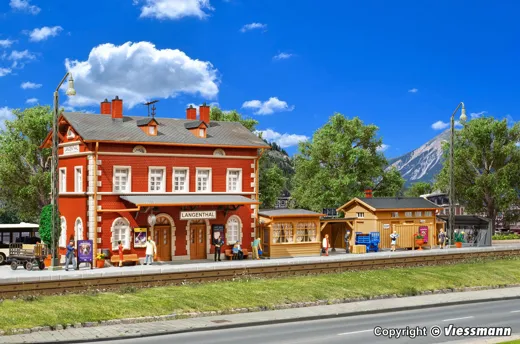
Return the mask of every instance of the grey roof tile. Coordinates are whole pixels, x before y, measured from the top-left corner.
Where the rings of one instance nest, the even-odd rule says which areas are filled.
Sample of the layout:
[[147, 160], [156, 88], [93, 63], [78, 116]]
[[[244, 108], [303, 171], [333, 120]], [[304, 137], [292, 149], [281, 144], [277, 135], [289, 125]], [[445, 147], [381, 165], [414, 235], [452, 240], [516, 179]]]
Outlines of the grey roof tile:
[[137, 126], [137, 121], [149, 118], [147, 117], [135, 116], [124, 116], [122, 120], [113, 120], [110, 115], [89, 114], [74, 112], [63, 113], [64, 118], [69, 122], [77, 133], [86, 141], [99, 141], [152, 143], [198, 144], [202, 145], [225, 146], [236, 146], [269, 147], [265, 142], [238, 122], [228, 122], [210, 121], [205, 138], [197, 137], [185, 128], [185, 123], [194, 122], [191, 120], [168, 118], [155, 118], [159, 124], [157, 136], [149, 136]]
[[358, 198], [363, 202], [376, 209], [429, 209], [442, 208], [434, 203], [427, 200], [427, 199], [420, 197], [377, 197], [373, 198]]
[[315, 212], [309, 210], [301, 209], [260, 209], [259, 211], [259, 215], [268, 217], [277, 216], [285, 216], [290, 215], [288, 216], [303, 215], [311, 215], [322, 216], [323, 214]]
[[216, 204], [227, 204], [231, 205], [248, 204], [255, 204], [259, 202], [246, 197], [238, 195], [202, 195], [140, 195], [132, 196], [122, 195], [120, 198], [136, 205], [154, 205], [159, 204], [184, 205], [193, 205]]

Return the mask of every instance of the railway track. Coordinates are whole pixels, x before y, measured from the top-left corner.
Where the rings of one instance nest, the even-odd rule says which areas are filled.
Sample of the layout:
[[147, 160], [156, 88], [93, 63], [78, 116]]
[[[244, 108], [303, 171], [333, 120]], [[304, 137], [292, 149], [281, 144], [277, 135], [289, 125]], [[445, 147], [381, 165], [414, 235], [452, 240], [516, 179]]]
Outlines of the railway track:
[[80, 292], [90, 290], [116, 290], [126, 286], [145, 287], [168, 285], [177, 285], [189, 283], [201, 283], [215, 281], [231, 280], [243, 277], [259, 277], [266, 278], [312, 274], [318, 274], [359, 270], [381, 269], [391, 267], [401, 267], [424, 266], [451, 264], [471, 259], [486, 258], [496, 258], [516, 256], [520, 256], [520, 250], [510, 249], [484, 252], [452, 253], [433, 255], [408, 257], [380, 258], [342, 261], [320, 262], [309, 264], [301, 264], [279, 265], [270, 267], [260, 266], [251, 266], [240, 268], [185, 272], [178, 272], [143, 275], [76, 279], [51, 281], [44, 281], [4, 284], [0, 284], [0, 298], [11, 298], [26, 295], [38, 295], [61, 294], [67, 292]]

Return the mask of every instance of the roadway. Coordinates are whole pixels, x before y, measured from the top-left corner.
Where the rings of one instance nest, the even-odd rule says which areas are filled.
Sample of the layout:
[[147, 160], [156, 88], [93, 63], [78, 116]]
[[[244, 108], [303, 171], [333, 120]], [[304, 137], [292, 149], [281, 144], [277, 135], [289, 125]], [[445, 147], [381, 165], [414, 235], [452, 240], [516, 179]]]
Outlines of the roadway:
[[[391, 340], [382, 336], [378, 337], [374, 336], [374, 328], [378, 326], [386, 328], [426, 327], [429, 331], [432, 326], [446, 327], [452, 324], [457, 327], [482, 326], [511, 327], [513, 335], [520, 334], [520, 300], [516, 300], [489, 302], [406, 311], [329, 319], [228, 329], [157, 336], [123, 340], [118, 340], [117, 344], [164, 344], [169, 343], [226, 344], [232, 343], [265, 344], [286, 344], [325, 343], [329, 344], [350, 342], [365, 343], [386, 343]], [[424, 337], [392, 339], [392, 343], [444, 343], [464, 340], [470, 343], [479, 340], [474, 337], [434, 337], [429, 333]], [[102, 343], [115, 343], [111, 341]]]

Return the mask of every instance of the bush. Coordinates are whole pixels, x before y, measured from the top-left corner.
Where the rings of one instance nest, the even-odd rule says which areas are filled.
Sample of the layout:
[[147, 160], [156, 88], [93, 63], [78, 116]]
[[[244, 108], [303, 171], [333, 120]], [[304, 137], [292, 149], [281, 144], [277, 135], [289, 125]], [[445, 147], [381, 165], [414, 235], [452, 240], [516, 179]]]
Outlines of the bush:
[[[44, 243], [48, 245], [52, 245], [52, 205], [50, 204], [43, 207], [41, 213], [40, 219], [39, 230], [40, 237]], [[59, 232], [57, 234], [59, 237]]]
[[512, 233], [513, 234], [497, 234], [493, 235], [492, 239], [495, 240], [520, 240], [520, 235]]

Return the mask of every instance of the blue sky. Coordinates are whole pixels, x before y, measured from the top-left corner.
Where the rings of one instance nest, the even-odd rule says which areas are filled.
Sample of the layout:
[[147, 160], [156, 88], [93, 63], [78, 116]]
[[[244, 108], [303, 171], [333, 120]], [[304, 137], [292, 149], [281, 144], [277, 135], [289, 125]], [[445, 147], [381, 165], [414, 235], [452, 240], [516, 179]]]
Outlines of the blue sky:
[[515, 1], [419, 1], [175, 0], [97, 0], [81, 1], [59, 0], [1, 0], [0, 6], [0, 119], [9, 117], [11, 109], [39, 104], [51, 104], [53, 91], [68, 68], [74, 73], [78, 96], [69, 99], [61, 92], [60, 103], [68, 109], [99, 112], [99, 102], [117, 95], [124, 99], [126, 115], [146, 115], [146, 108], [140, 104], [146, 99], [159, 99], [157, 117], [184, 117], [187, 104], [216, 103], [224, 110], [234, 109], [260, 121], [259, 129], [266, 131], [264, 136], [278, 141], [291, 153], [295, 153], [297, 141], [310, 137], [335, 111], [379, 125], [388, 157], [395, 157], [416, 148], [446, 128], [451, 113], [461, 100], [465, 102], [469, 114], [484, 114], [518, 121], [520, 61], [518, 42], [520, 27], [515, 23], [520, 4]]

